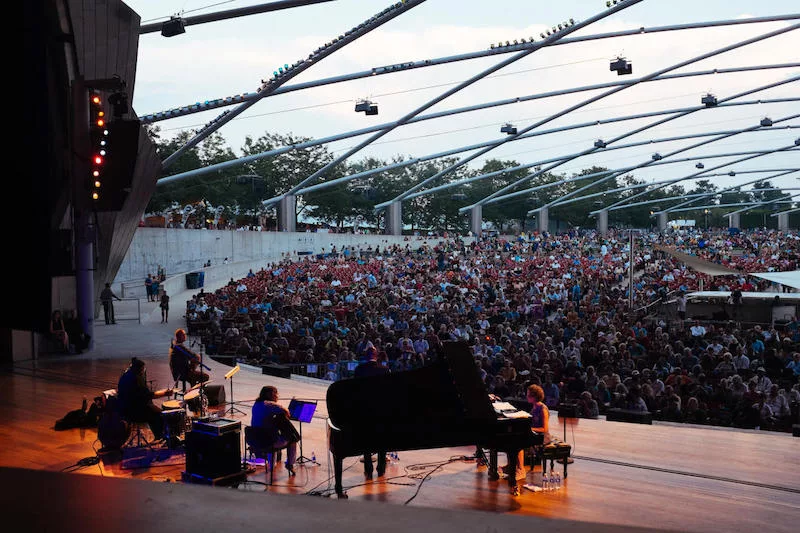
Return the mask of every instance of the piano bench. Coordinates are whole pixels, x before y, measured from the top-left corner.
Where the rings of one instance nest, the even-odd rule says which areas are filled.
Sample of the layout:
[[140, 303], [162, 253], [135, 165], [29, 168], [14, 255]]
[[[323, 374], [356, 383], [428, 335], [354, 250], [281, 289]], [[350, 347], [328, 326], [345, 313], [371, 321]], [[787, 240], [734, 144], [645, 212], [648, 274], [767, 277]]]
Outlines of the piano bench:
[[550, 470], [553, 471], [555, 460], [563, 460], [564, 464], [564, 472], [563, 477], [567, 479], [567, 466], [570, 460], [571, 449], [571, 445], [561, 442], [555, 442], [539, 448], [537, 457], [541, 459], [543, 475], [547, 472], [547, 461], [550, 460]]

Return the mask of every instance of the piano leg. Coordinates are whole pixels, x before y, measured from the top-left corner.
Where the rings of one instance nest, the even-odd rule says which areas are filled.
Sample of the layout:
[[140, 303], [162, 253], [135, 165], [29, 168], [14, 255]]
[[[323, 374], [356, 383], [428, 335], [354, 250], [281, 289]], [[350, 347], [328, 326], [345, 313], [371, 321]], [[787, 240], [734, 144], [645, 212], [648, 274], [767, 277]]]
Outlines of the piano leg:
[[346, 499], [348, 498], [347, 494], [343, 491], [342, 483], [343, 467], [343, 457], [334, 456], [333, 460], [334, 464], [335, 484], [335, 491], [339, 499]]
[[516, 473], [518, 458], [518, 454], [519, 450], [507, 450], [508, 464], [508, 479], [509, 487], [513, 496], [518, 496], [520, 492], [516, 478]]
[[496, 449], [490, 449], [490, 456], [489, 461], [488, 476], [489, 480], [494, 481], [499, 480], [498, 465], [498, 455]]

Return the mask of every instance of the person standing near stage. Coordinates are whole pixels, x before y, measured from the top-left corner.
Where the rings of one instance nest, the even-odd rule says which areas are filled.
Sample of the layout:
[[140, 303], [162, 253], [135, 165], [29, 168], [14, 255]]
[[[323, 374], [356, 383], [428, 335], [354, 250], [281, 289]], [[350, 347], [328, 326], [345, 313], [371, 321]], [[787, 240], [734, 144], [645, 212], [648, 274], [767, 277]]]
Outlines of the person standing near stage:
[[153, 280], [152, 275], [148, 272], [145, 282], [146, 293], [148, 302], [154, 301]]
[[161, 323], [168, 323], [169, 299], [170, 299], [165, 290], [164, 290], [161, 296], [160, 301], [159, 307], [161, 308], [161, 313], [162, 319]]
[[105, 325], [116, 324], [114, 313], [113, 299], [120, 301], [121, 299], [114, 294], [109, 283], [105, 283], [105, 287], [101, 292], [100, 297], [104, 310]]
[[[358, 365], [354, 371], [354, 377], [359, 378], [384, 375], [390, 373], [389, 368], [381, 365], [378, 361], [378, 354], [377, 349], [373, 346], [369, 346], [366, 351], [367, 361]], [[379, 478], [384, 475], [386, 467], [386, 450], [377, 450], [377, 474]], [[365, 477], [371, 479], [373, 474], [373, 464], [370, 452], [364, 455], [364, 473]]]

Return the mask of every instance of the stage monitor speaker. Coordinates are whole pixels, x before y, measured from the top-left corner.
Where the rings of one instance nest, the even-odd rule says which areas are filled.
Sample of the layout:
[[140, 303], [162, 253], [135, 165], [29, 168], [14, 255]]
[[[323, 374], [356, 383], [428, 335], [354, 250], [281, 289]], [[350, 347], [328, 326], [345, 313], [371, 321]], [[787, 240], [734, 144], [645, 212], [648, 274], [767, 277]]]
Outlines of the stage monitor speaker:
[[559, 418], [578, 418], [580, 414], [579, 406], [574, 403], [559, 403], [556, 408]]
[[225, 389], [223, 385], [205, 385], [205, 392], [208, 399], [208, 405], [211, 407], [222, 405], [224, 405], [226, 401], [226, 393]]
[[288, 365], [273, 364], [262, 365], [262, 374], [291, 379], [291, 369]]
[[242, 470], [241, 457], [240, 430], [217, 435], [198, 431], [191, 431], [186, 434], [186, 473], [197, 476], [213, 479], [235, 474]]
[[606, 415], [606, 419], [609, 421], [613, 421], [644, 424], [652, 425], [652, 413], [647, 412], [619, 409], [609, 409]]

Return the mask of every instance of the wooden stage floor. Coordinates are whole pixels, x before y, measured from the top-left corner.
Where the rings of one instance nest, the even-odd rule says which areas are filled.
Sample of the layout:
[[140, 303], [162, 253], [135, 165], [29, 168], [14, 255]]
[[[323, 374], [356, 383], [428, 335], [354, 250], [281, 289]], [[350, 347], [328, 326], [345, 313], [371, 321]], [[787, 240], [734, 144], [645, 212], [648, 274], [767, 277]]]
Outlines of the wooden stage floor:
[[[650, 426], [581, 419], [568, 426], [566, 441], [572, 445], [575, 463], [569, 466], [569, 477], [560, 491], [543, 493], [523, 490], [520, 497], [512, 497], [505, 481], [488, 481], [485, 467], [477, 467], [474, 461], [448, 460], [473, 454], [474, 449], [464, 447], [399, 453], [399, 461], [390, 462], [385, 478], [365, 481], [358, 458], [346, 459], [344, 481], [350, 500], [384, 502], [410, 506], [455, 510], [471, 510], [627, 526], [688, 531], [795, 531], [800, 520], [800, 439], [784, 434], [662, 424]], [[0, 440], [0, 466], [52, 471], [71, 471], [98, 476], [146, 479], [156, 481], [180, 481], [185, 459], [180, 452], [153, 454], [150, 466], [135, 468], [137, 464], [106, 455], [98, 465], [75, 466], [79, 460], [93, 456], [100, 445], [94, 429], [55, 432], [52, 425], [68, 411], [79, 408], [83, 395], [90, 399], [106, 388], [113, 388], [128, 363], [123, 359], [83, 359], [19, 364], [12, 371], [0, 373]], [[299, 466], [295, 478], [288, 478], [283, 467], [276, 468], [275, 483], [268, 492], [304, 495], [310, 492], [325, 495], [332, 493], [332, 470], [326, 450], [325, 383], [277, 378], [243, 370], [235, 376], [235, 399], [246, 415], [237, 416], [247, 426], [251, 405], [262, 385], [276, 385], [285, 404], [291, 397], [320, 400], [313, 422], [303, 425], [303, 453], [309, 457], [314, 453], [321, 466]], [[147, 357], [148, 377], [158, 389], [170, 385], [167, 359]], [[255, 482], [241, 485], [239, 491], [264, 491], [268, 478], [262, 466], [247, 478]], [[229, 368], [210, 360], [212, 381], [219, 384]], [[554, 416], [550, 421], [553, 433], [563, 438], [563, 423]], [[528, 483], [539, 483], [541, 474], [538, 468], [528, 476]]]

